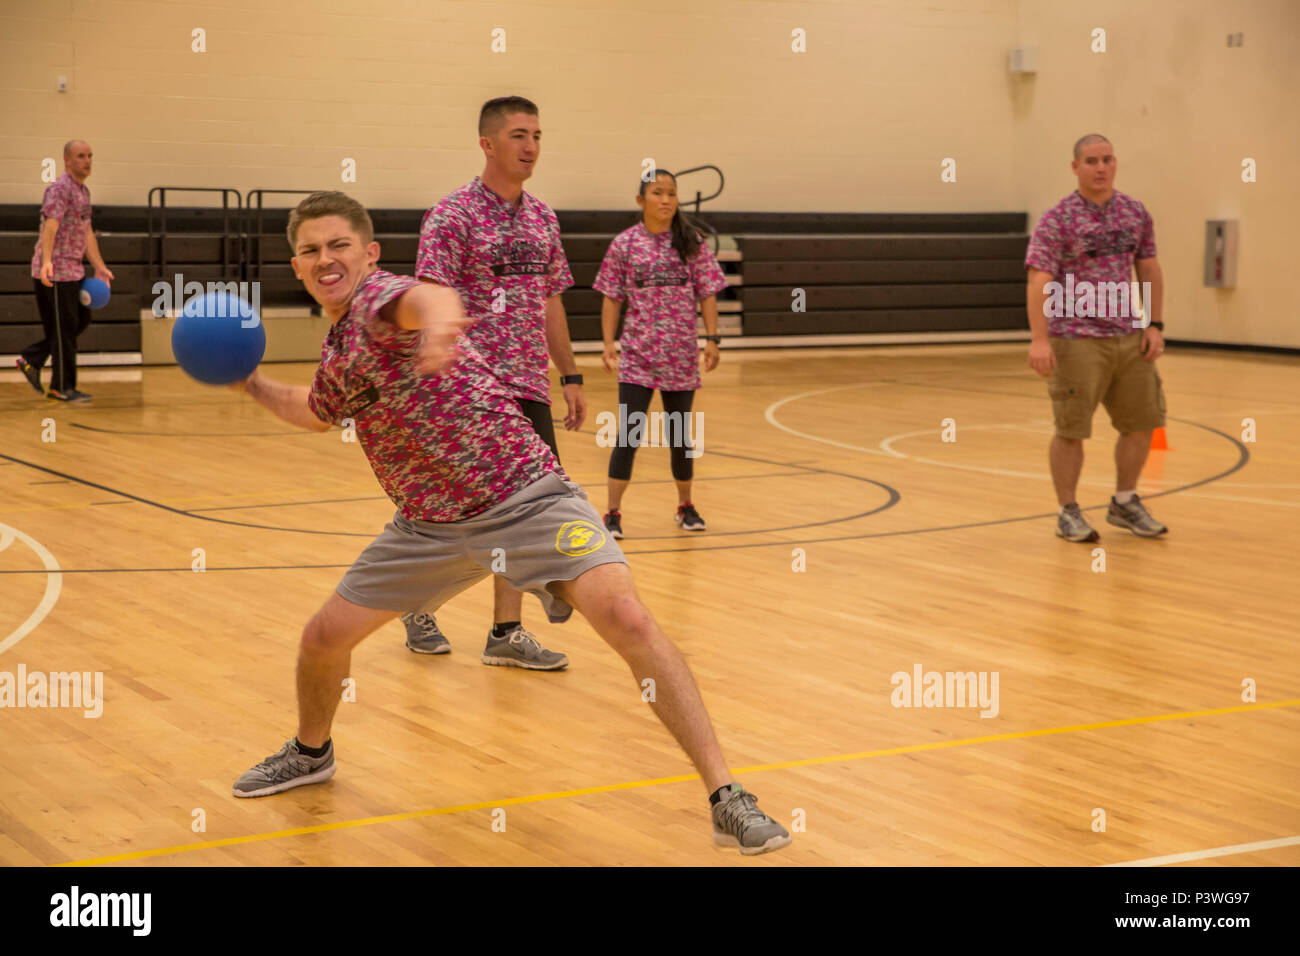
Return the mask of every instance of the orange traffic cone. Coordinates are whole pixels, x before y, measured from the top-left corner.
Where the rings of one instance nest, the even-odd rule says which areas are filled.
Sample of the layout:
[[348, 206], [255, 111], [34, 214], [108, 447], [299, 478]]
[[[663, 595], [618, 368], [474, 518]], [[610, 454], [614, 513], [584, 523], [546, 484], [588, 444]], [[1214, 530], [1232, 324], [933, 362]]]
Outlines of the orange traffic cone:
[[1163, 426], [1153, 430], [1150, 448], [1153, 450], [1169, 450], [1169, 446], [1167, 441], [1166, 430]]

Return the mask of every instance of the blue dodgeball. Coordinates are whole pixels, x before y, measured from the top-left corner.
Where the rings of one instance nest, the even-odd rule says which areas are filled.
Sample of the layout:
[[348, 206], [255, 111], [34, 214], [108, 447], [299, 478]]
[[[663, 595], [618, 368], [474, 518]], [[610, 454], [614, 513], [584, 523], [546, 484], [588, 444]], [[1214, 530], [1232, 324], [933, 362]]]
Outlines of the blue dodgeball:
[[110, 286], [102, 280], [93, 277], [83, 279], [80, 287], [79, 298], [81, 304], [93, 309], [98, 309], [104, 306], [110, 300]]
[[265, 330], [256, 311], [242, 298], [222, 292], [210, 292], [187, 301], [172, 331], [172, 351], [180, 367], [194, 379], [209, 385], [227, 385], [243, 380], [253, 372], [264, 355], [266, 341]]

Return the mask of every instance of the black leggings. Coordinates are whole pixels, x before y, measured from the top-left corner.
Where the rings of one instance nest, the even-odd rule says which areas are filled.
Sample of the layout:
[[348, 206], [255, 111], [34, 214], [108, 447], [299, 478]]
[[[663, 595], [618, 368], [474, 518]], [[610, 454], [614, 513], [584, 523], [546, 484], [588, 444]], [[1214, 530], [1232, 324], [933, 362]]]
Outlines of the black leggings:
[[545, 442], [550, 447], [558, 462], [559, 458], [551, 409], [549, 404], [521, 398], [515, 398], [521, 409], [531, 422], [535, 431]]
[[[686, 455], [685, 428], [692, 409], [694, 390], [674, 391], [660, 390], [664, 410], [670, 414], [677, 413], [675, 418], [679, 425], [673, 425], [674, 418], [668, 418], [664, 424], [664, 436], [670, 442], [671, 472], [676, 481], [691, 481], [693, 476], [693, 458]], [[632, 426], [624, 424], [635, 411], [646, 415], [655, 390], [641, 385], [619, 382], [620, 436], [631, 430]], [[612, 450], [608, 471], [609, 479], [630, 480], [637, 445], [620, 443]]]
[[42, 369], [47, 359], [53, 357], [53, 369], [49, 387], [60, 392], [75, 389], [77, 378], [77, 338], [91, 322], [91, 311], [79, 301], [81, 280], [59, 281], [47, 288], [39, 279], [32, 279], [45, 338], [23, 349], [22, 357], [36, 369]]

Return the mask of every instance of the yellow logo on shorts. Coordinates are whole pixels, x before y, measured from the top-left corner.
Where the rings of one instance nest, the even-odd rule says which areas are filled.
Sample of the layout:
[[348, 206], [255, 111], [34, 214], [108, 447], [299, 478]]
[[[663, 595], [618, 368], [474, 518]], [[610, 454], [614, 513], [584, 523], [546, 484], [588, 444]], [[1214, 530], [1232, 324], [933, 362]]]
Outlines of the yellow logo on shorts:
[[605, 543], [606, 537], [603, 529], [589, 521], [570, 521], [561, 525], [556, 538], [556, 550], [563, 554], [575, 557], [587, 555], [599, 549]]

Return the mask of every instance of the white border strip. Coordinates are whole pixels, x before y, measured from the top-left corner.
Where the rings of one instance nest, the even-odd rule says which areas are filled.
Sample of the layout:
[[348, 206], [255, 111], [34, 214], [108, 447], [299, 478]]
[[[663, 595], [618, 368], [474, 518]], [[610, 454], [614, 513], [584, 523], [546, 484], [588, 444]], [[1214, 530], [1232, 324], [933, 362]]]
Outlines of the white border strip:
[[[142, 352], [106, 352], [90, 353], [80, 352], [77, 357], [77, 367], [132, 365], [138, 366], [142, 364]], [[20, 356], [16, 354], [0, 355], [0, 367], [11, 370]]]
[[1110, 864], [1104, 867], [1132, 867], [1159, 866], [1196, 860], [1255, 852], [1288, 846], [1300, 845], [1300, 835], [1285, 838], [1234, 845]]

